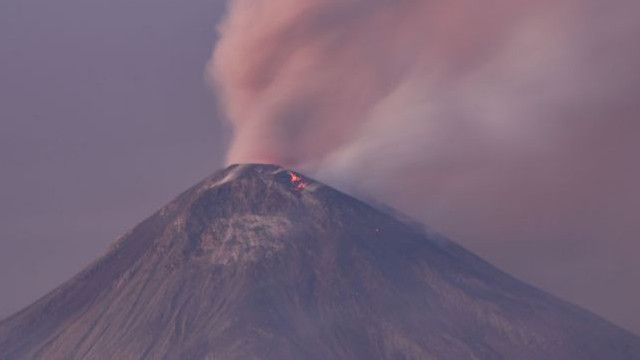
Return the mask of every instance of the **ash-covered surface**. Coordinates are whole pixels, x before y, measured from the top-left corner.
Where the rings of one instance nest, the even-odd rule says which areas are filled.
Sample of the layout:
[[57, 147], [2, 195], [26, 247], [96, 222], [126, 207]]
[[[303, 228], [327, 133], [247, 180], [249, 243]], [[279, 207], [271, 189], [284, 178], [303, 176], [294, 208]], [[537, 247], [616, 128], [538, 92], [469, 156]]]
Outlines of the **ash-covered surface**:
[[426, 234], [415, 227], [308, 178], [271, 165], [239, 165], [223, 170], [191, 189], [117, 241], [107, 254], [67, 283], [24, 310], [0, 323], [0, 359], [479, 359], [640, 359], [640, 338], [593, 315], [512, 278], [462, 248], [442, 238]]

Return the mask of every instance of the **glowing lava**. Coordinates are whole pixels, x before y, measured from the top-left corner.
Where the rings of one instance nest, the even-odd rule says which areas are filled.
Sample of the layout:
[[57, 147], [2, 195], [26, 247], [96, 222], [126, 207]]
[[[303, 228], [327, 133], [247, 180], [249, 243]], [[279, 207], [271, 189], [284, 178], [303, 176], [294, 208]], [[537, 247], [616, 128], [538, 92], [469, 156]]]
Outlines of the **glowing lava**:
[[307, 185], [303, 180], [301, 176], [295, 173], [290, 171], [291, 172], [288, 172], [290, 177], [290, 181], [294, 186], [295, 190], [296, 190], [300, 191], [305, 189]]

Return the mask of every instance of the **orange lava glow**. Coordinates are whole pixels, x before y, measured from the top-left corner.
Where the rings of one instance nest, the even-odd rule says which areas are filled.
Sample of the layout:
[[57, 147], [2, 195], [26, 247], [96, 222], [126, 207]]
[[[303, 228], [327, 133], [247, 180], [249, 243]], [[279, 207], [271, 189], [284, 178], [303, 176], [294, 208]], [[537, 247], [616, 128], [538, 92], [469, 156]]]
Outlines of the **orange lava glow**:
[[293, 172], [289, 172], [290, 179], [291, 183], [295, 185], [295, 189], [298, 190], [302, 190], [306, 188], [306, 184], [303, 180], [302, 177], [297, 174]]
[[297, 183], [302, 181], [302, 178], [300, 176], [293, 172], [289, 172], [290, 177], [290, 181], [293, 183]]

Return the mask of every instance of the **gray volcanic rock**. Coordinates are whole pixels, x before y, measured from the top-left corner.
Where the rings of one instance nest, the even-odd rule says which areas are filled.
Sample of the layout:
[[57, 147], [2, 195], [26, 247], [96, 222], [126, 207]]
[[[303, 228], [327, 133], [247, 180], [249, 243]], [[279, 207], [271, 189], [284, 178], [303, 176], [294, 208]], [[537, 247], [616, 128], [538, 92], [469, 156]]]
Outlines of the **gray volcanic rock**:
[[455, 244], [307, 178], [270, 165], [233, 166], [200, 183], [118, 240], [106, 255], [71, 280], [26, 309], [0, 323], [0, 359], [479, 359], [640, 359], [640, 338], [587, 312], [510, 277]]

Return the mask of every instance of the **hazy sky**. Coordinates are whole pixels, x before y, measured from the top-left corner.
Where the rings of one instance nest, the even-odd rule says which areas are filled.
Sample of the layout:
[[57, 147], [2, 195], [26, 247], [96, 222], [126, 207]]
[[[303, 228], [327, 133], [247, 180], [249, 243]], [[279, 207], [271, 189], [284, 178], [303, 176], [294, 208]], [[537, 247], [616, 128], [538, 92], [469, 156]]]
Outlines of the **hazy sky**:
[[77, 272], [103, 252], [110, 242], [197, 181], [223, 165], [225, 131], [215, 119], [215, 106], [202, 74], [215, 36], [215, 23], [223, 8], [221, 1], [196, 0], [187, 5], [173, 0], [58, 0], [2, 0], [0, 7], [0, 317], [18, 310]]
[[[624, 32], [626, 17], [614, 22], [611, 34], [579, 32], [567, 38], [578, 48], [560, 56], [543, 56], [543, 74], [525, 66], [505, 72], [504, 55], [490, 57], [475, 48], [504, 49], [482, 38], [523, 30], [510, 21], [492, 21], [492, 29], [472, 32], [471, 47], [463, 36], [454, 36], [463, 46], [454, 46], [438, 29], [449, 29], [444, 22], [425, 29], [419, 15], [390, 35], [377, 25], [394, 25], [399, 17], [420, 13], [401, 7], [371, 22], [362, 11], [390, 5], [385, 1], [353, 1], [351, 8], [320, 7], [320, 11], [291, 12], [288, 5], [317, 2], [280, 0], [268, 2], [283, 7], [265, 8], [259, 23], [251, 13], [241, 13], [225, 31], [233, 33], [233, 26], [252, 31], [229, 37], [219, 67], [237, 100], [235, 112], [246, 123], [262, 110], [285, 131], [268, 138], [259, 136], [274, 126], [249, 128], [242, 136], [263, 141], [273, 153], [235, 145], [231, 158], [300, 163], [294, 158], [311, 154], [314, 172], [336, 185], [389, 202], [436, 227], [509, 272], [640, 333], [640, 268], [636, 260], [640, 177], [636, 157], [640, 135], [636, 101], [629, 101], [638, 93], [636, 67], [638, 57], [635, 33]], [[3, 0], [0, 8], [0, 317], [17, 310], [66, 280], [100, 255], [111, 241], [198, 180], [224, 165], [230, 135], [203, 76], [216, 36], [216, 25], [224, 9], [224, 1], [115, 0], [109, 2], [90, 0]], [[380, 52], [380, 44], [395, 43], [385, 54], [417, 46], [410, 34], [432, 31], [442, 63], [463, 55], [467, 61], [437, 72], [445, 81], [413, 84], [404, 80], [400, 67], [416, 68], [405, 63], [403, 57], [353, 57], [368, 51]], [[333, 136], [335, 127], [382, 99], [386, 100], [361, 134], [359, 124], [332, 142], [313, 142], [320, 134]], [[469, 116], [497, 114], [521, 117], [516, 127], [482, 136], [484, 128], [468, 127]], [[300, 72], [299, 66], [277, 68], [300, 45], [311, 53], [296, 59], [314, 72]], [[420, 113], [454, 120], [417, 127], [411, 110], [417, 106]], [[532, 116], [566, 113], [574, 122], [525, 122]], [[306, 117], [306, 128], [295, 123], [302, 113], [333, 118], [330, 129]], [[416, 50], [419, 78], [423, 79], [433, 54]], [[606, 55], [612, 49], [590, 39], [599, 37], [623, 50], [615, 63]], [[526, 48], [507, 47], [506, 54], [537, 60]], [[348, 96], [357, 88], [382, 89], [361, 96], [359, 102]], [[488, 81], [504, 75], [527, 78], [521, 83]], [[291, 138], [295, 155], [282, 150], [282, 133]], [[461, 16], [458, 21], [485, 29], [481, 20]], [[237, 86], [247, 82], [257, 88], [247, 98]], [[278, 73], [277, 91], [260, 93]], [[431, 13], [436, 19], [453, 14], [444, 6]], [[438, 90], [425, 110], [423, 96]], [[483, 71], [458, 73], [477, 63]], [[326, 34], [340, 42], [315, 42]], [[323, 102], [316, 99], [325, 93], [335, 97]], [[301, 31], [298, 38], [281, 29]], [[560, 35], [551, 31], [544, 44]], [[572, 88], [586, 89], [578, 98]], [[338, 151], [326, 157], [327, 146]], [[339, 105], [344, 97], [352, 101], [347, 105]], [[592, 7], [587, 13], [606, 13]], [[575, 108], [584, 107], [585, 118]]]

